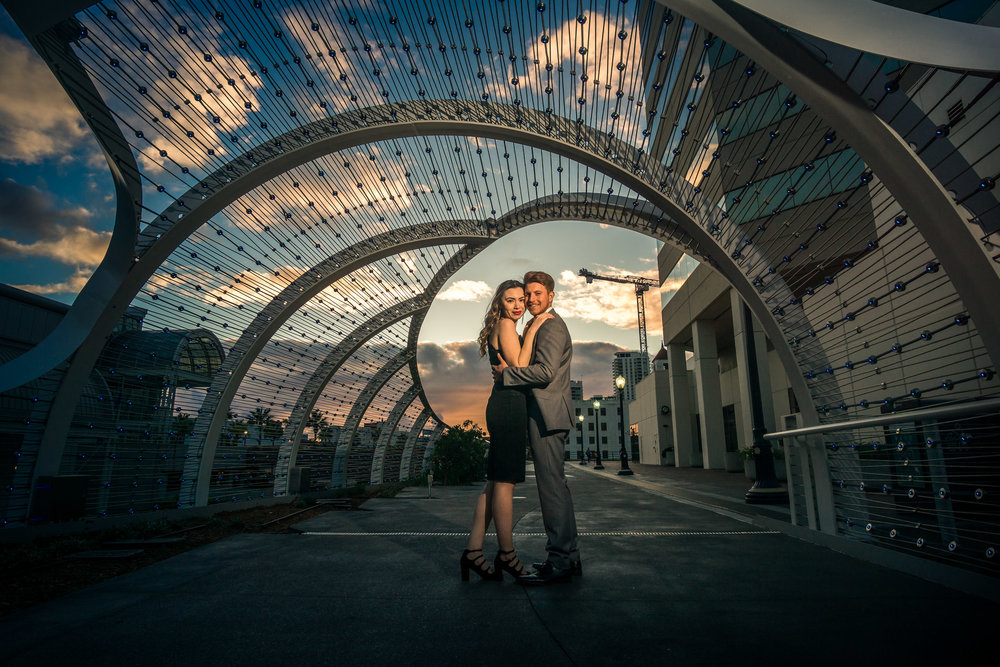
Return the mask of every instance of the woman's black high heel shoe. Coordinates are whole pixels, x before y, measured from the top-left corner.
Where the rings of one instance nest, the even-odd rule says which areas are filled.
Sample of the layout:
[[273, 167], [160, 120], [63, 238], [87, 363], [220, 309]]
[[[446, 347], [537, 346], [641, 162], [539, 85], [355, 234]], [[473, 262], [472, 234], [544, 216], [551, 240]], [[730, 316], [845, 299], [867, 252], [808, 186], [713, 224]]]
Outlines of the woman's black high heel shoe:
[[[472, 571], [478, 574], [482, 578], [486, 580], [500, 580], [502, 575], [489, 567], [489, 565], [482, 553], [482, 549], [470, 550], [467, 549], [462, 552], [460, 563], [461, 567], [461, 581], [469, 581], [469, 572]], [[469, 559], [468, 554], [480, 553], [477, 557]]]
[[[518, 579], [529, 574], [528, 572], [518, 560], [515, 550], [504, 551], [500, 550], [497, 554], [494, 561], [494, 569], [501, 580], [505, 571], [516, 579]], [[502, 555], [516, 554], [509, 559], [502, 558]]]

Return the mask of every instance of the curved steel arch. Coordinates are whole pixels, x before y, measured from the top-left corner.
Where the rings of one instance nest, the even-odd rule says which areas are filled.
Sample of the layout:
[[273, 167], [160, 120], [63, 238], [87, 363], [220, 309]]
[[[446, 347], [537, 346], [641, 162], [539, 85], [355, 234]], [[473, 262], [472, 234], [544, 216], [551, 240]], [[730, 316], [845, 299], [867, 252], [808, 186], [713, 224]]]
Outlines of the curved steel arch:
[[411, 465], [412, 455], [416, 441], [422, 431], [425, 424], [431, 416], [432, 412], [430, 408], [425, 407], [417, 417], [409, 432], [403, 451], [400, 464], [400, 482], [409, 479], [411, 475], [410, 471]]
[[446, 426], [443, 422], [438, 422], [429, 437], [423, 455], [423, 468], [426, 469], [429, 467], [430, 460], [433, 454], [436, 442], [440, 438]]
[[[825, 40], [862, 51], [914, 63], [953, 69], [994, 72], [1000, 62], [1000, 29], [986, 25], [961, 23], [902, 9], [870, 0], [839, 0], [835, 4], [824, 0], [731, 0], [733, 4], [740, 5], [776, 22]], [[657, 0], [664, 4], [675, 5], [667, 0]]]
[[383, 233], [331, 256], [296, 279], [265, 306], [232, 347], [205, 396], [200, 413], [211, 418], [197, 420], [184, 473], [181, 497], [197, 504], [207, 503], [208, 486], [201, 481], [210, 475], [216, 445], [225, 420], [225, 411], [218, 408], [230, 404], [243, 377], [260, 351], [279, 328], [298, 308], [335, 281], [376, 260], [411, 249], [447, 243], [473, 243], [482, 241], [482, 235], [471, 225], [456, 222], [452, 230], [442, 230], [434, 223]]
[[[318, 155], [371, 139], [385, 139], [416, 134], [476, 134], [515, 141], [531, 141], [535, 145], [584, 163], [618, 180], [666, 212], [672, 218], [684, 221], [683, 227], [714, 261], [717, 267], [746, 299], [773, 341], [779, 342], [778, 351], [787, 369], [797, 368], [793, 354], [781, 335], [781, 329], [771, 314], [766, 301], [774, 298], [775, 280], [759, 293], [739, 268], [695, 221], [699, 218], [709, 219], [712, 205], [695, 197], [693, 186], [668, 173], [663, 165], [649, 160], [632, 147], [598, 132], [563, 119], [521, 109], [448, 101], [411, 105], [433, 113], [415, 113], [402, 128], [396, 108], [379, 108], [383, 116], [343, 115], [368, 126], [319, 139], [311, 139], [298, 148], [282, 147], [283, 152], [258, 169], [256, 160], [249, 165], [252, 171], [217, 190], [212, 196], [187, 202], [182, 198], [175, 208], [187, 212], [179, 222], [167, 215], [163, 216], [160, 239], [149, 245], [140, 262], [146, 266], [160, 254], [179, 243], [186, 228], [195, 227], [210, 216], [212, 209], [220, 208], [258, 181]], [[980, 329], [989, 331], [990, 314], [979, 297], [967, 304]], [[792, 381], [803, 403], [808, 404], [806, 387], [796, 372], [791, 372]], [[996, 344], [984, 335], [984, 342], [992, 354]], [[443, 109], [452, 112], [458, 120], [450, 119]], [[156, 230], [146, 229], [147, 238]], [[962, 296], [968, 298], [968, 292], [960, 289]]]
[[[17, 1], [3, 3], [61, 85], [91, 131], [107, 162], [115, 192], [115, 214], [112, 237], [107, 252], [91, 278], [76, 297], [68, 313], [43, 340], [19, 356], [0, 366], [0, 391], [7, 391], [39, 377], [67, 359], [86, 337], [93, 325], [93, 314], [103, 312], [112, 291], [125, 278], [132, 264], [137, 239], [142, 197], [138, 165], [119, 127], [70, 44], [79, 37], [79, 29], [69, 14], [55, 22], [47, 12], [39, 12], [34, 2]], [[71, 366], [67, 374], [69, 391], [77, 391], [88, 375]], [[69, 419], [72, 415], [57, 413], [55, 419]], [[96, 360], [99, 348], [90, 355]], [[120, 318], [121, 311], [113, 315]]]
[[[98, 345], [115, 325], [117, 319], [152, 274], [189, 235], [239, 197], [280, 174], [326, 154], [378, 141], [419, 136], [479, 136], [530, 144], [583, 163], [611, 176], [628, 173], [626, 181], [643, 182], [645, 191], [656, 192], [656, 197], [644, 196], [669, 215], [697, 226], [691, 214], [692, 208], [707, 209], [710, 205], [700, 202], [688, 206], [687, 201], [695, 195], [694, 186], [628, 144], [588, 126], [539, 111], [495, 103], [448, 100], [433, 100], [417, 103], [400, 103], [349, 112], [314, 122], [261, 144], [201, 180], [201, 184], [188, 190], [139, 233], [135, 248], [136, 261], [101, 307], [96, 304], [78, 314], [90, 327], [83, 343], [71, 335], [56, 343], [66, 346], [64, 358], [77, 349]], [[0, 392], [7, 388], [7, 379], [0, 379]], [[36, 374], [49, 370], [38, 364]]]
[[[800, 44], [767, 20], [730, 0], [708, 3], [697, 0], [655, 0], [660, 4], [676, 9], [692, 20], [719, 35], [765, 69], [790, 89], [847, 140], [852, 148], [874, 172], [913, 221], [924, 240], [948, 274], [976, 326], [985, 349], [995, 365], [1000, 364], [1000, 312], [995, 307], [995, 282], [983, 281], [982, 276], [1000, 276], [1000, 267], [991, 262], [966, 229], [962, 213], [940, 183], [902, 138], [868, 108], [862, 99]], [[990, 71], [996, 72], [1000, 68], [995, 61]]]
[[387, 327], [428, 308], [431, 302], [426, 293], [399, 304], [394, 305], [368, 320], [345, 337], [342, 342], [327, 355], [307, 382], [297, 400], [289, 417], [286, 433], [290, 433], [292, 437], [286, 438], [279, 449], [278, 466], [275, 472], [274, 489], [275, 496], [287, 493], [288, 477], [288, 470], [296, 461], [302, 434], [306, 426], [306, 421], [322, 390], [340, 367], [351, 355], [365, 343]]
[[[420, 326], [436, 294], [447, 279], [483, 249], [486, 245], [466, 245], [453, 256], [438, 271], [420, 296], [390, 307], [345, 337], [343, 342], [331, 351], [310, 377], [299, 396], [289, 420], [289, 430], [293, 435], [287, 456], [278, 455], [286, 475], [288, 466], [294, 465], [306, 418], [313, 408], [322, 390], [349, 356], [362, 345], [387, 327], [410, 316], [415, 316], [408, 330], [408, 349], [415, 349]], [[420, 385], [415, 356], [410, 361], [411, 375], [414, 379], [421, 402], [430, 415], [434, 413]], [[284, 482], [280, 482], [276, 474], [275, 493], [283, 493], [281, 486], [287, 486], [287, 476], [282, 476]]]
[[[699, 211], [705, 219], [713, 205], [695, 197], [694, 187], [637, 149], [603, 133], [567, 119], [512, 106], [444, 100], [408, 105], [398, 104], [338, 115], [335, 119], [318, 121], [250, 151], [202, 181], [201, 187], [192, 188], [140, 233], [136, 262], [97, 316], [84, 344], [80, 348], [84, 359], [100, 348], [120, 315], [153, 272], [191, 233], [241, 195], [281, 173], [322, 155], [372, 141], [419, 135], [476, 135], [527, 143], [581, 162], [622, 182], [674, 220], [683, 220], [686, 233], [713, 258], [731, 283], [737, 285], [763, 322], [767, 320], [767, 308], [747, 280], [695, 220]], [[59, 441], [64, 432], [45, 430], [38, 468], [41, 475], [58, 468]], [[73, 412], [74, 396], [66, 396], [52, 407], [54, 412]], [[407, 235], [407, 228], [383, 234], [390, 242], [395, 234]], [[489, 230], [475, 229], [476, 236], [489, 236]], [[778, 326], [774, 325], [769, 333], [778, 341]], [[446, 238], [452, 230], [441, 228], [440, 234]], [[353, 247], [371, 246], [372, 239]], [[783, 361], [792, 362], [790, 349]], [[804, 384], [797, 389], [806, 397]], [[340, 122], [352, 129], [341, 129]], [[423, 226], [433, 228], [434, 222]]]
[[[409, 328], [408, 347], [414, 349], [423, 319], [437, 292], [449, 278], [484, 248], [486, 244], [463, 247], [441, 267], [426, 287], [423, 295], [384, 311], [366, 324], [344, 339], [351, 342], [345, 353], [343, 343], [331, 351], [306, 383], [289, 419], [289, 431], [292, 435], [290, 449], [279, 454], [279, 470], [275, 480], [275, 493], [285, 493], [282, 489], [287, 483], [287, 469], [294, 464], [300, 438], [305, 426], [305, 420], [315, 404], [322, 389], [349, 355], [378, 331], [405, 317], [402, 313], [416, 315]], [[627, 198], [604, 196], [596, 197], [575, 193], [561, 197], [543, 197], [523, 205], [499, 219], [497, 226], [497, 238], [530, 224], [535, 224], [548, 219], [587, 220], [611, 222], [616, 220], [626, 227], [659, 228], [659, 233], [669, 235], [670, 242], [695, 255], [702, 254], [682, 230], [674, 229], [673, 222], [665, 222], [646, 201], [640, 206], [630, 205]], [[410, 360], [411, 371], [424, 406], [432, 411], [420, 384], [415, 357]], [[237, 386], [242, 380], [242, 376], [228, 376], [228, 382]], [[296, 294], [294, 282], [285, 291]], [[291, 312], [298, 307], [295, 303], [286, 306]], [[359, 341], [363, 330], [365, 338]]]
[[396, 431], [398, 424], [404, 413], [419, 395], [420, 391], [420, 383], [415, 383], [399, 399], [385, 421], [373, 454], [370, 479], [370, 484], [381, 484], [384, 480], [384, 465], [385, 451]]
[[332, 488], [339, 488], [344, 486], [347, 479], [346, 459], [352, 448], [355, 435], [359, 424], [371, 403], [385, 384], [416, 356], [416, 349], [404, 349], [378, 370], [369, 380], [353, 403], [349, 414], [341, 431], [334, 457], [333, 469], [331, 482]]

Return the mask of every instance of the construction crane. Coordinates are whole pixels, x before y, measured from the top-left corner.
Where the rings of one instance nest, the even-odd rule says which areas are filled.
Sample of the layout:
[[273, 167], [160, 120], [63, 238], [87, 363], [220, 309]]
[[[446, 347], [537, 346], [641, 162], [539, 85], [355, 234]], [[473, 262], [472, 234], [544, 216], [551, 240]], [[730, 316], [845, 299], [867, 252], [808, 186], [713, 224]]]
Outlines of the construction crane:
[[647, 339], [644, 306], [644, 293], [658, 284], [655, 280], [631, 275], [621, 276], [610, 276], [598, 274], [585, 268], [580, 268], [578, 275], [586, 278], [587, 284], [591, 284], [594, 280], [601, 280], [620, 283], [634, 283], [637, 305], [640, 346], [640, 354], [648, 356]]

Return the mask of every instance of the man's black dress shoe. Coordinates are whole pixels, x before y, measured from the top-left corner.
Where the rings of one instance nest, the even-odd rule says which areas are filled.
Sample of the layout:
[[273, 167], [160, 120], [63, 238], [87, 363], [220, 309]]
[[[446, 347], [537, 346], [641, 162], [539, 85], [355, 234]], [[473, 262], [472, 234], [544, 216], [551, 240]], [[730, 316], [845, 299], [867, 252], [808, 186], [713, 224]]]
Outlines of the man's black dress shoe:
[[571, 582], [573, 574], [573, 568], [562, 569], [555, 568], [550, 561], [546, 561], [541, 567], [531, 574], [517, 578], [518, 583], [531, 586], [538, 585], [545, 585], [562, 582]]
[[[571, 572], [573, 576], [582, 576], [582, 566], [581, 561], [572, 561], [571, 564]], [[544, 562], [532, 563], [532, 568], [536, 571], [542, 569], [549, 561]]]

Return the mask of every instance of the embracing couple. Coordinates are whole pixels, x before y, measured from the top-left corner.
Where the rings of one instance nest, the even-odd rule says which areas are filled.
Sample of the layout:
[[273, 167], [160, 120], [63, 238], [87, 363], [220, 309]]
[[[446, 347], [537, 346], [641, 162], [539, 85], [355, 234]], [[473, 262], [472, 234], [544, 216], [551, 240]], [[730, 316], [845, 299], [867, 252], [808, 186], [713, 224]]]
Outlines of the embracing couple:
[[[570, 580], [574, 574], [581, 574], [574, 509], [564, 473], [564, 450], [574, 422], [570, 393], [570, 367], [573, 347], [566, 324], [552, 308], [555, 283], [550, 275], [541, 271], [528, 271], [522, 281], [508, 280], [499, 285], [492, 299], [479, 336], [480, 356], [489, 355], [495, 382], [486, 408], [486, 420], [491, 442], [487, 459], [487, 483], [477, 501], [467, 547], [461, 557], [462, 581], [467, 581], [471, 571], [489, 580], [501, 580], [505, 571], [524, 585], [543, 585]], [[525, 449], [531, 443], [537, 486], [547, 538], [547, 558], [530, 572], [519, 562], [513, 546], [513, 492], [516, 483], [525, 481]], [[491, 567], [483, 553], [484, 533], [491, 522], [495, 525], [499, 549]], [[520, 337], [515, 326], [526, 309], [533, 316]]]

